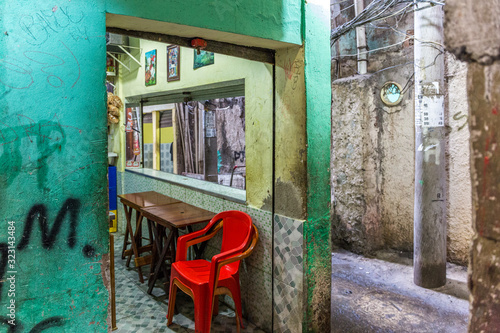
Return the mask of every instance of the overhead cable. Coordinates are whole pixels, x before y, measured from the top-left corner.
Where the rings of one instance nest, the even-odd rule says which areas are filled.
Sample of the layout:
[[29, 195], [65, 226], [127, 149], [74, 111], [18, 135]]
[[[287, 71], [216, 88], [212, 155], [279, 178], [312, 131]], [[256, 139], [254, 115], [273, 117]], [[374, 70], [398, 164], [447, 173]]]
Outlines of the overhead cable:
[[[445, 5], [441, 2], [432, 0], [374, 0], [358, 15], [351, 20], [335, 28], [331, 33], [331, 45], [333, 45], [341, 36], [358, 27], [372, 22], [396, 16], [402, 13], [406, 13], [409, 8], [414, 6], [418, 3], [429, 3], [430, 5], [408, 11], [410, 12], [424, 9], [432, 7], [436, 5]], [[400, 7], [405, 4], [407, 6]]]

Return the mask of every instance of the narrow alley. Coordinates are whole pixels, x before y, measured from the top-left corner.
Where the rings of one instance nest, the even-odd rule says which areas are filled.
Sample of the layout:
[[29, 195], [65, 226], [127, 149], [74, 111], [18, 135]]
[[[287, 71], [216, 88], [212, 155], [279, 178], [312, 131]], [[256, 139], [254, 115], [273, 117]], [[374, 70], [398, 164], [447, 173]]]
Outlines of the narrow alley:
[[0, 332], [148, 332], [407, 333], [500, 333], [500, 159], [497, 148], [500, 141], [500, 36], [498, 32], [499, 0], [217, 0], [211, 1], [177, 0], [17, 0], [0, 2], [0, 306]]

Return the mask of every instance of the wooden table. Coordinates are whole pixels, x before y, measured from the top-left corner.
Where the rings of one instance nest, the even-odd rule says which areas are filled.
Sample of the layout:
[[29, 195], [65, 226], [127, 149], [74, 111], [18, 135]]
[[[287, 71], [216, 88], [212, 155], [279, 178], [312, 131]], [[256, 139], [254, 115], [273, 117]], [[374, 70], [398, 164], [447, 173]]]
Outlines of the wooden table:
[[[124, 239], [124, 243], [122, 251], [122, 259], [128, 256], [127, 265], [128, 266], [133, 254], [135, 265], [138, 269], [139, 278], [141, 283], [144, 283], [141, 267], [145, 265], [150, 264], [152, 260], [152, 256], [141, 257], [141, 253], [152, 251], [152, 247], [153, 237], [150, 225], [148, 225], [150, 244], [142, 247], [142, 230], [141, 226], [143, 217], [141, 211], [143, 208], [180, 203], [180, 201], [156, 192], [154, 191], [150, 191], [144, 192], [118, 195], [124, 207], [126, 220], [126, 230]], [[133, 232], [131, 220], [132, 210], [136, 210], [136, 224], [135, 233]], [[131, 249], [127, 249], [129, 234], [130, 236]]]
[[[168, 280], [169, 276], [167, 268], [165, 265], [165, 261], [169, 256], [171, 264], [175, 259], [175, 248], [179, 230], [187, 227], [189, 232], [192, 232], [192, 225], [210, 221], [216, 214], [194, 206], [184, 203], [176, 203], [167, 205], [157, 206], [146, 208], [142, 208], [141, 213], [153, 226], [155, 245], [155, 251], [153, 265], [154, 271], [149, 280], [148, 294], [151, 294], [154, 285], [159, 276], [162, 271]], [[203, 249], [195, 247], [196, 255], [200, 256]], [[166, 231], [168, 228], [170, 232], [167, 237]]]

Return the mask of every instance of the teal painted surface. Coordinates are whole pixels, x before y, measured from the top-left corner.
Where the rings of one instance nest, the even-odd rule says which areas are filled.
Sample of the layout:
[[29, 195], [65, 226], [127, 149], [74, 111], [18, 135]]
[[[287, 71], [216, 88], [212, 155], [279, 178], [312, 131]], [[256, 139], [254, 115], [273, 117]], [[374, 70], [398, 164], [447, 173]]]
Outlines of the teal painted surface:
[[303, 332], [330, 332], [331, 266], [330, 180], [331, 108], [331, 91], [329, 34], [330, 26], [329, 3], [319, 0], [311, 0], [306, 2], [304, 10], [305, 22], [304, 26], [306, 103], [307, 111], [307, 137], [308, 193], [307, 204], [308, 218], [304, 225], [305, 261], [305, 279], [307, 304], [305, 311]]
[[233, 33], [298, 44], [302, 44], [301, 33], [301, 0], [283, 0], [279, 1], [259, 0], [210, 0], [206, 1], [188, 0], [151, 0], [146, 2], [138, 0], [107, 0], [106, 10], [110, 13], [150, 19]]
[[[108, 294], [103, 283], [101, 259], [108, 250], [106, 182], [107, 150], [105, 98], [105, 12], [135, 16], [293, 43], [301, 43], [301, 0], [288, 0], [283, 2], [267, 1], [220, 0], [207, 2], [154, 0], [146, 3], [128, 0], [58, 1], [0, 0], [0, 245], [0, 271], [4, 279], [15, 274], [15, 297], [10, 289], [10, 283], [2, 283], [0, 305], [15, 300], [15, 327], [12, 332], [38, 331], [63, 332], [80, 331], [106, 332]], [[9, 246], [9, 221], [15, 226], [13, 246], [16, 256], [12, 268], [5, 265]], [[0, 321], [8, 320], [5, 311], [0, 313]], [[261, 220], [270, 225], [271, 217]], [[0, 324], [4, 331], [7, 326]]]
[[[79, 0], [67, 1], [1, 1], [0, 9], [0, 231], [0, 268], [4, 279], [15, 274], [14, 294], [10, 283], [3, 283], [0, 295], [2, 305], [15, 301], [15, 328], [8, 332], [28, 332], [37, 326], [38, 331], [69, 332], [80, 328], [84, 331], [106, 332], [108, 293], [103, 284], [100, 259], [108, 250], [106, 207], [107, 203], [106, 157], [107, 145], [105, 97], [105, 25], [104, 2]], [[15, 262], [5, 262], [9, 239], [15, 252]], [[15, 227], [15, 241], [8, 232], [10, 221]], [[7, 310], [3, 306], [0, 316], [5, 317]], [[2, 325], [0, 331], [7, 331], [7, 327]]]

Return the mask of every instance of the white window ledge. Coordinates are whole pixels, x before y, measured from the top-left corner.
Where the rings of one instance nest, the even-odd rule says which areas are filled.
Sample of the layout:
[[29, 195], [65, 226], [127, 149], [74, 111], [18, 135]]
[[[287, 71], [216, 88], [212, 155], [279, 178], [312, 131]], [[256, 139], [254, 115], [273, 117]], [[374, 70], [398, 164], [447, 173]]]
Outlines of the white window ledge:
[[176, 185], [184, 187], [210, 195], [231, 201], [244, 204], [246, 203], [246, 191], [206, 181], [195, 179], [158, 170], [139, 168], [125, 168], [125, 171], [137, 174]]

